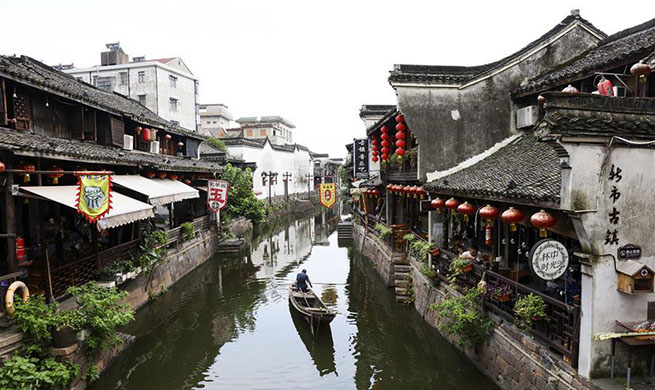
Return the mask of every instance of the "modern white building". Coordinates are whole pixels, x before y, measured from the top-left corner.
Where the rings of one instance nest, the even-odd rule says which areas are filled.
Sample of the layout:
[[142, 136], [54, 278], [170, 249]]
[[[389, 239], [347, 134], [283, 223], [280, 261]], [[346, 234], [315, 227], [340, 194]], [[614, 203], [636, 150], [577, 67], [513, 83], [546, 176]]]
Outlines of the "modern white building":
[[148, 60], [144, 57], [133, 57], [131, 62], [126, 53], [122, 49], [119, 43], [106, 44], [108, 50], [101, 53], [101, 64], [86, 68], [76, 68], [71, 65], [59, 66], [60, 70], [74, 76], [79, 80], [86, 82], [104, 90], [117, 92], [139, 102], [160, 116], [186, 129], [198, 131], [200, 122], [198, 90], [198, 81], [180, 57], [176, 57]]
[[207, 136], [222, 137], [227, 135], [226, 129], [229, 129], [235, 126], [232, 115], [225, 104], [201, 104], [199, 113], [200, 115], [200, 129], [202, 134]]
[[243, 137], [250, 139], [263, 139], [268, 138], [273, 144], [280, 145], [289, 144], [293, 143], [293, 130], [295, 126], [292, 122], [280, 116], [264, 116], [260, 117], [243, 117], [236, 120], [243, 131]]

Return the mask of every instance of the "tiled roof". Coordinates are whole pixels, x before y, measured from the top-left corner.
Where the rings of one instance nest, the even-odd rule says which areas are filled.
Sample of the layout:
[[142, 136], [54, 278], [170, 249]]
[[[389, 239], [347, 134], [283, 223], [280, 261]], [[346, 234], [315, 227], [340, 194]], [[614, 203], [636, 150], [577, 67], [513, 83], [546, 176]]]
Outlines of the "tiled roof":
[[613, 98], [592, 94], [574, 94], [558, 92], [548, 92], [542, 94], [546, 99], [546, 115], [538, 127], [546, 128], [551, 135], [606, 137], [618, 136], [629, 139], [655, 139], [655, 98]]
[[272, 143], [266, 138], [262, 138], [254, 139], [242, 137], [231, 137], [227, 138], [221, 138], [224, 142], [226, 146], [234, 146], [243, 145], [255, 147], [259, 148], [263, 148], [268, 141], [272, 149], [280, 151], [293, 152], [297, 149], [299, 150], [311, 152], [308, 147], [298, 144], [291, 144], [279, 145]]
[[395, 105], [362, 105], [360, 109], [360, 117], [368, 115], [382, 115], [386, 114], [390, 110], [397, 108]]
[[502, 59], [488, 64], [476, 66], [439, 66], [417, 65], [394, 65], [394, 69], [390, 73], [389, 82], [412, 82], [429, 83], [452, 84], [461, 84], [494, 69], [501, 67], [535, 48], [540, 44], [558, 33], [574, 22], [578, 21], [600, 36], [606, 36], [603, 32], [599, 30], [586, 20], [578, 15], [573, 13], [564, 19], [552, 29], [536, 40], [530, 43], [520, 50]]
[[400, 113], [394, 105], [390, 110], [388, 110], [386, 114], [367, 129], [367, 135], [370, 135], [375, 132], [386, 123], [393, 120], [396, 116]]
[[471, 166], [464, 168], [449, 175], [430, 182], [423, 186], [426, 190], [443, 194], [465, 196], [498, 200], [513, 200], [536, 203], [559, 204], [561, 187], [561, 171], [558, 153], [549, 143], [540, 141], [534, 133], [528, 133], [518, 138], [489, 156]]
[[541, 76], [514, 91], [512, 95], [521, 95], [535, 92], [583, 78], [593, 74], [594, 72], [601, 71], [624, 64], [631, 64], [651, 55], [655, 50], [655, 18], [647, 22], [612, 35], [599, 42], [597, 46], [589, 50], [569, 63], [556, 70]]
[[76, 140], [69, 140], [56, 138], [0, 127], [0, 149], [8, 150], [18, 155], [37, 156], [52, 159], [82, 161], [93, 163], [105, 163], [113, 165], [132, 166], [141, 165], [163, 170], [178, 171], [211, 172], [219, 171], [223, 168], [219, 164], [207, 161], [175, 156], [153, 154], [140, 151], [130, 151], [114, 147]]
[[119, 94], [102, 90], [84, 82], [78, 80], [74, 77], [65, 73], [58, 71], [51, 67], [29, 57], [25, 56], [18, 57], [0, 56], [0, 76], [63, 96], [69, 99], [89, 105], [111, 113], [122, 115], [139, 123], [163, 129], [170, 133], [187, 136], [201, 140], [205, 140], [203, 136], [180, 127], [162, 118], [138, 102]]

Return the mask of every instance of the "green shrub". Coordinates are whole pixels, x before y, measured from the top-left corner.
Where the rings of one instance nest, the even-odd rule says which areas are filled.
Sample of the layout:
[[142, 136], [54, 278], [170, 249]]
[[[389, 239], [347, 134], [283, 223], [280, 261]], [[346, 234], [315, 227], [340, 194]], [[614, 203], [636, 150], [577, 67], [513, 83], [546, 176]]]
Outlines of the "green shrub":
[[535, 320], [543, 319], [547, 317], [545, 310], [546, 310], [546, 304], [542, 297], [531, 293], [528, 295], [524, 295], [516, 301], [514, 308], [514, 312], [519, 328], [526, 330], [531, 328]]
[[380, 223], [377, 223], [374, 228], [379, 234], [379, 237], [383, 240], [384, 240], [392, 234], [392, 230], [391, 228]]
[[0, 369], [0, 388], [4, 389], [21, 390], [67, 390], [73, 379], [77, 377], [80, 368], [70, 360], [64, 363], [59, 362], [52, 357], [42, 360], [35, 357], [27, 357], [14, 355], [4, 363]]
[[195, 232], [194, 225], [190, 222], [185, 222], [180, 225], [182, 236], [183, 241], [187, 241], [191, 240], [195, 238]]
[[437, 272], [426, 262], [421, 263], [420, 271], [421, 273], [431, 279], [435, 277], [436, 277]]
[[46, 304], [44, 295], [33, 295], [25, 302], [20, 299], [16, 301], [16, 310], [12, 318], [12, 322], [16, 324], [23, 334], [23, 343], [28, 354], [44, 355], [52, 339], [51, 330], [54, 324], [54, 320], [56, 305], [50, 305]]
[[457, 343], [461, 348], [466, 348], [475, 347], [486, 342], [493, 331], [494, 323], [487, 314], [480, 311], [479, 308], [483, 292], [482, 288], [476, 288], [468, 291], [465, 295], [459, 296], [450, 295], [440, 303], [431, 305], [430, 309], [437, 311], [440, 322], [438, 326], [439, 330], [458, 336]]
[[266, 215], [265, 202], [258, 200], [253, 191], [253, 184], [251, 175], [251, 171], [248, 167], [244, 170], [234, 167], [230, 164], [227, 164], [222, 173], [222, 179], [229, 182], [228, 195], [228, 199], [226, 207], [222, 210], [221, 219], [230, 218], [244, 217], [252, 221], [254, 225], [260, 224], [266, 221]]
[[227, 150], [226, 146], [223, 140], [213, 137], [210, 136], [207, 140], [208, 143], [212, 146], [224, 152], [228, 151]]
[[461, 257], [457, 257], [450, 262], [449, 269], [449, 284], [453, 284], [457, 282], [458, 278], [464, 274], [463, 267], [467, 266], [467, 265], [471, 264], [471, 261], [467, 259]]

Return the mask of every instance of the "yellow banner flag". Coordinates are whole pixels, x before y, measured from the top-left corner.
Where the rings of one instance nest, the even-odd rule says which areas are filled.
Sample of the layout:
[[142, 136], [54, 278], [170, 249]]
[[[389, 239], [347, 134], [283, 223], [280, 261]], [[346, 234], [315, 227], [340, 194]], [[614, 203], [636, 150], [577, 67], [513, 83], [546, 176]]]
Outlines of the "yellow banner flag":
[[111, 202], [111, 176], [108, 174], [79, 172], [78, 175], [79, 180], [78, 185], [78, 190], [76, 202], [78, 212], [84, 215], [89, 222], [94, 222], [110, 211], [112, 207]]
[[336, 189], [336, 183], [326, 183], [324, 184], [320, 184], [319, 190], [320, 200], [321, 205], [328, 209], [332, 207], [336, 202], [336, 196], [337, 198]]

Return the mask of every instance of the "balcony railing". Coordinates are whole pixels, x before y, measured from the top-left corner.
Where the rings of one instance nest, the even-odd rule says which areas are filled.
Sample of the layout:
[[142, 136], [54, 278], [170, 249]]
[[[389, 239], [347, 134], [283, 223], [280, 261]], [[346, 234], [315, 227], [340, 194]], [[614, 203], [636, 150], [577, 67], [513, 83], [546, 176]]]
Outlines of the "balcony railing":
[[[528, 331], [555, 351], [563, 355], [566, 361], [576, 368], [579, 348], [580, 308], [578, 305], [569, 305], [487, 269], [481, 265], [473, 264], [473, 271], [464, 273], [457, 281], [458, 285], [468, 288], [476, 287], [483, 277], [487, 284], [487, 293], [483, 297], [484, 308], [509, 321], [514, 321], [514, 303], [521, 297], [532, 293], [542, 298], [546, 304], [546, 318], [534, 322], [533, 327]], [[455, 255], [441, 248], [439, 257], [433, 258], [434, 266], [440, 279], [448, 284], [449, 266]], [[508, 286], [511, 294], [500, 299], [493, 294], [496, 286]]]

